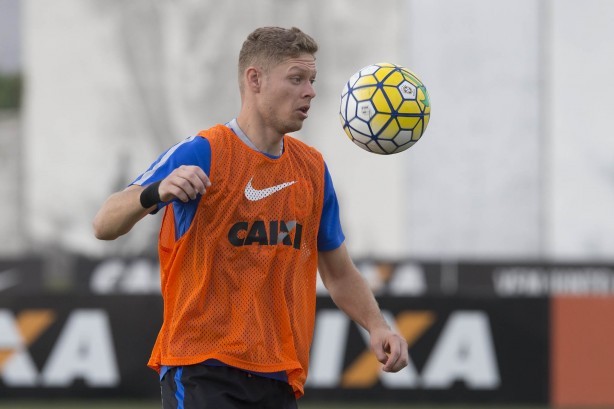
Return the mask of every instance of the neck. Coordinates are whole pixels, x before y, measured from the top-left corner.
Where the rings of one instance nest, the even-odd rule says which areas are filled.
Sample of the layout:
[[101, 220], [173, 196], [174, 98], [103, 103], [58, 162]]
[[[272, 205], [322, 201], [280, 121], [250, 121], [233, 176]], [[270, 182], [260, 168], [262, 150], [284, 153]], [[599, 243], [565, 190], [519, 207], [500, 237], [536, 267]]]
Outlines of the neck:
[[280, 156], [283, 144], [283, 134], [273, 130], [256, 121], [250, 120], [241, 114], [237, 118], [237, 123], [241, 129], [259, 151], [275, 156]]

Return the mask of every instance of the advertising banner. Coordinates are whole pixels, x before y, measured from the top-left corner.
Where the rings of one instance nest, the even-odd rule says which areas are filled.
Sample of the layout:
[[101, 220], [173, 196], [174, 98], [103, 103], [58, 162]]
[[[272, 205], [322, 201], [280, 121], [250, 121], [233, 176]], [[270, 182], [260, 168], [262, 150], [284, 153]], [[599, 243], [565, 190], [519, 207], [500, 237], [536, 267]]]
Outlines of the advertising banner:
[[614, 294], [614, 266], [609, 264], [593, 264], [510, 262], [482, 263], [474, 262], [464, 262], [457, 265], [457, 279], [458, 285], [457, 294], [468, 296], [523, 297], [545, 297], [553, 295], [571, 295], [576, 296], [597, 295], [601, 296]]
[[[484, 297], [515, 298], [548, 297], [554, 295], [584, 296], [589, 295], [614, 295], [614, 265], [604, 264], [549, 263], [522, 261], [511, 262], [502, 260], [493, 262], [443, 260], [439, 261], [415, 260], [390, 260], [356, 259], [355, 263], [376, 295], [411, 298], [428, 296], [441, 297]], [[58, 254], [47, 258], [31, 256], [13, 260], [0, 260], [0, 294], [47, 294], [70, 293], [100, 295], [160, 295], [159, 263], [155, 255], [143, 256], [96, 258], [81, 255]], [[318, 282], [318, 294], [324, 296], [327, 292], [322, 283]]]
[[41, 258], [37, 257], [23, 257], [25, 258], [7, 259], [0, 260], [0, 294], [3, 296], [9, 294], [40, 293], [44, 291], [43, 269], [43, 263]]
[[156, 373], [145, 366], [161, 323], [162, 306], [160, 297], [140, 297], [118, 296], [98, 297], [73, 295], [69, 296], [48, 296], [0, 297], [0, 396], [6, 398], [24, 397], [29, 398], [55, 397], [68, 398], [139, 398], [160, 396]]
[[380, 365], [368, 350], [368, 335], [352, 323], [326, 298], [319, 299], [318, 310], [306, 399], [331, 399], [363, 401], [426, 402], [470, 402], [547, 403], [549, 391], [549, 338], [548, 334], [549, 306], [547, 299], [506, 299], [428, 298], [412, 299], [397, 297], [380, 297], [378, 301], [388, 320], [408, 341], [411, 364], [397, 374], [389, 374], [379, 371]]
[[[337, 309], [328, 297], [319, 297], [306, 400], [337, 399], [361, 401], [397, 401], [546, 403], [548, 399], [549, 360], [548, 347], [548, 303], [546, 299], [489, 299], [378, 297], [387, 320], [408, 340], [411, 364], [399, 373], [387, 374], [380, 371], [381, 366], [369, 351], [367, 335]], [[26, 397], [103, 398], [158, 398], [159, 390], [156, 373], [147, 368], [146, 364], [161, 322], [162, 304], [158, 295], [49, 296], [3, 296], [0, 300], [0, 396], [9, 398]]]

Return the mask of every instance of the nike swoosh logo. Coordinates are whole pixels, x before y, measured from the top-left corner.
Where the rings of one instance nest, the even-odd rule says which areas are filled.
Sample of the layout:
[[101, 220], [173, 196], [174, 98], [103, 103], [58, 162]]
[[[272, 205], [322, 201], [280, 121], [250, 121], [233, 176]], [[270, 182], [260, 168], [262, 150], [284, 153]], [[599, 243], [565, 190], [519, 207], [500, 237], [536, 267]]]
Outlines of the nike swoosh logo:
[[253, 176], [249, 181], [245, 188], [244, 194], [247, 199], [251, 201], [257, 201], [265, 198], [289, 186], [293, 185], [297, 181], [287, 182], [270, 187], [263, 189], [257, 189], [253, 188], [252, 184]]

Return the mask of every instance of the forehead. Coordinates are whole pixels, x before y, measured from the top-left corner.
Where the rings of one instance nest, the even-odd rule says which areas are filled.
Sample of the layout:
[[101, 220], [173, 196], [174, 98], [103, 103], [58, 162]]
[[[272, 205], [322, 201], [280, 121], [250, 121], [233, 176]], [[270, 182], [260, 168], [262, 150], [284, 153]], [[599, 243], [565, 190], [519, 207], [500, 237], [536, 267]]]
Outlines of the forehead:
[[314, 75], [315, 75], [317, 70], [316, 65], [316, 61], [314, 56], [310, 54], [304, 54], [293, 58], [289, 58], [279, 63], [275, 68], [275, 70], [285, 71], [286, 72], [295, 70], [300, 71], [306, 71]]

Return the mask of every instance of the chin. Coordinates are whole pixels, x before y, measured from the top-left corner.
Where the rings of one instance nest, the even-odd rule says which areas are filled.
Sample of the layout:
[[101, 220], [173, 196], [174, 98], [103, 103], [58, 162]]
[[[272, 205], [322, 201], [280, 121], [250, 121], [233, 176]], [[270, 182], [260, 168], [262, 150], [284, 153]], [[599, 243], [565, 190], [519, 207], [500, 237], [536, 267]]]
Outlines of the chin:
[[287, 117], [285, 120], [277, 121], [273, 124], [281, 134], [286, 134], [298, 131], [302, 129], [304, 121], [305, 120], [297, 117]]
[[298, 131], [303, 128], [303, 121], [301, 120], [302, 121], [297, 121], [290, 123], [285, 124], [286, 131], [284, 132], [286, 133], [290, 133]]
[[291, 133], [296, 132], [302, 129], [302, 126], [298, 126], [296, 127], [288, 128], [285, 133], [286, 134], [287, 134]]

